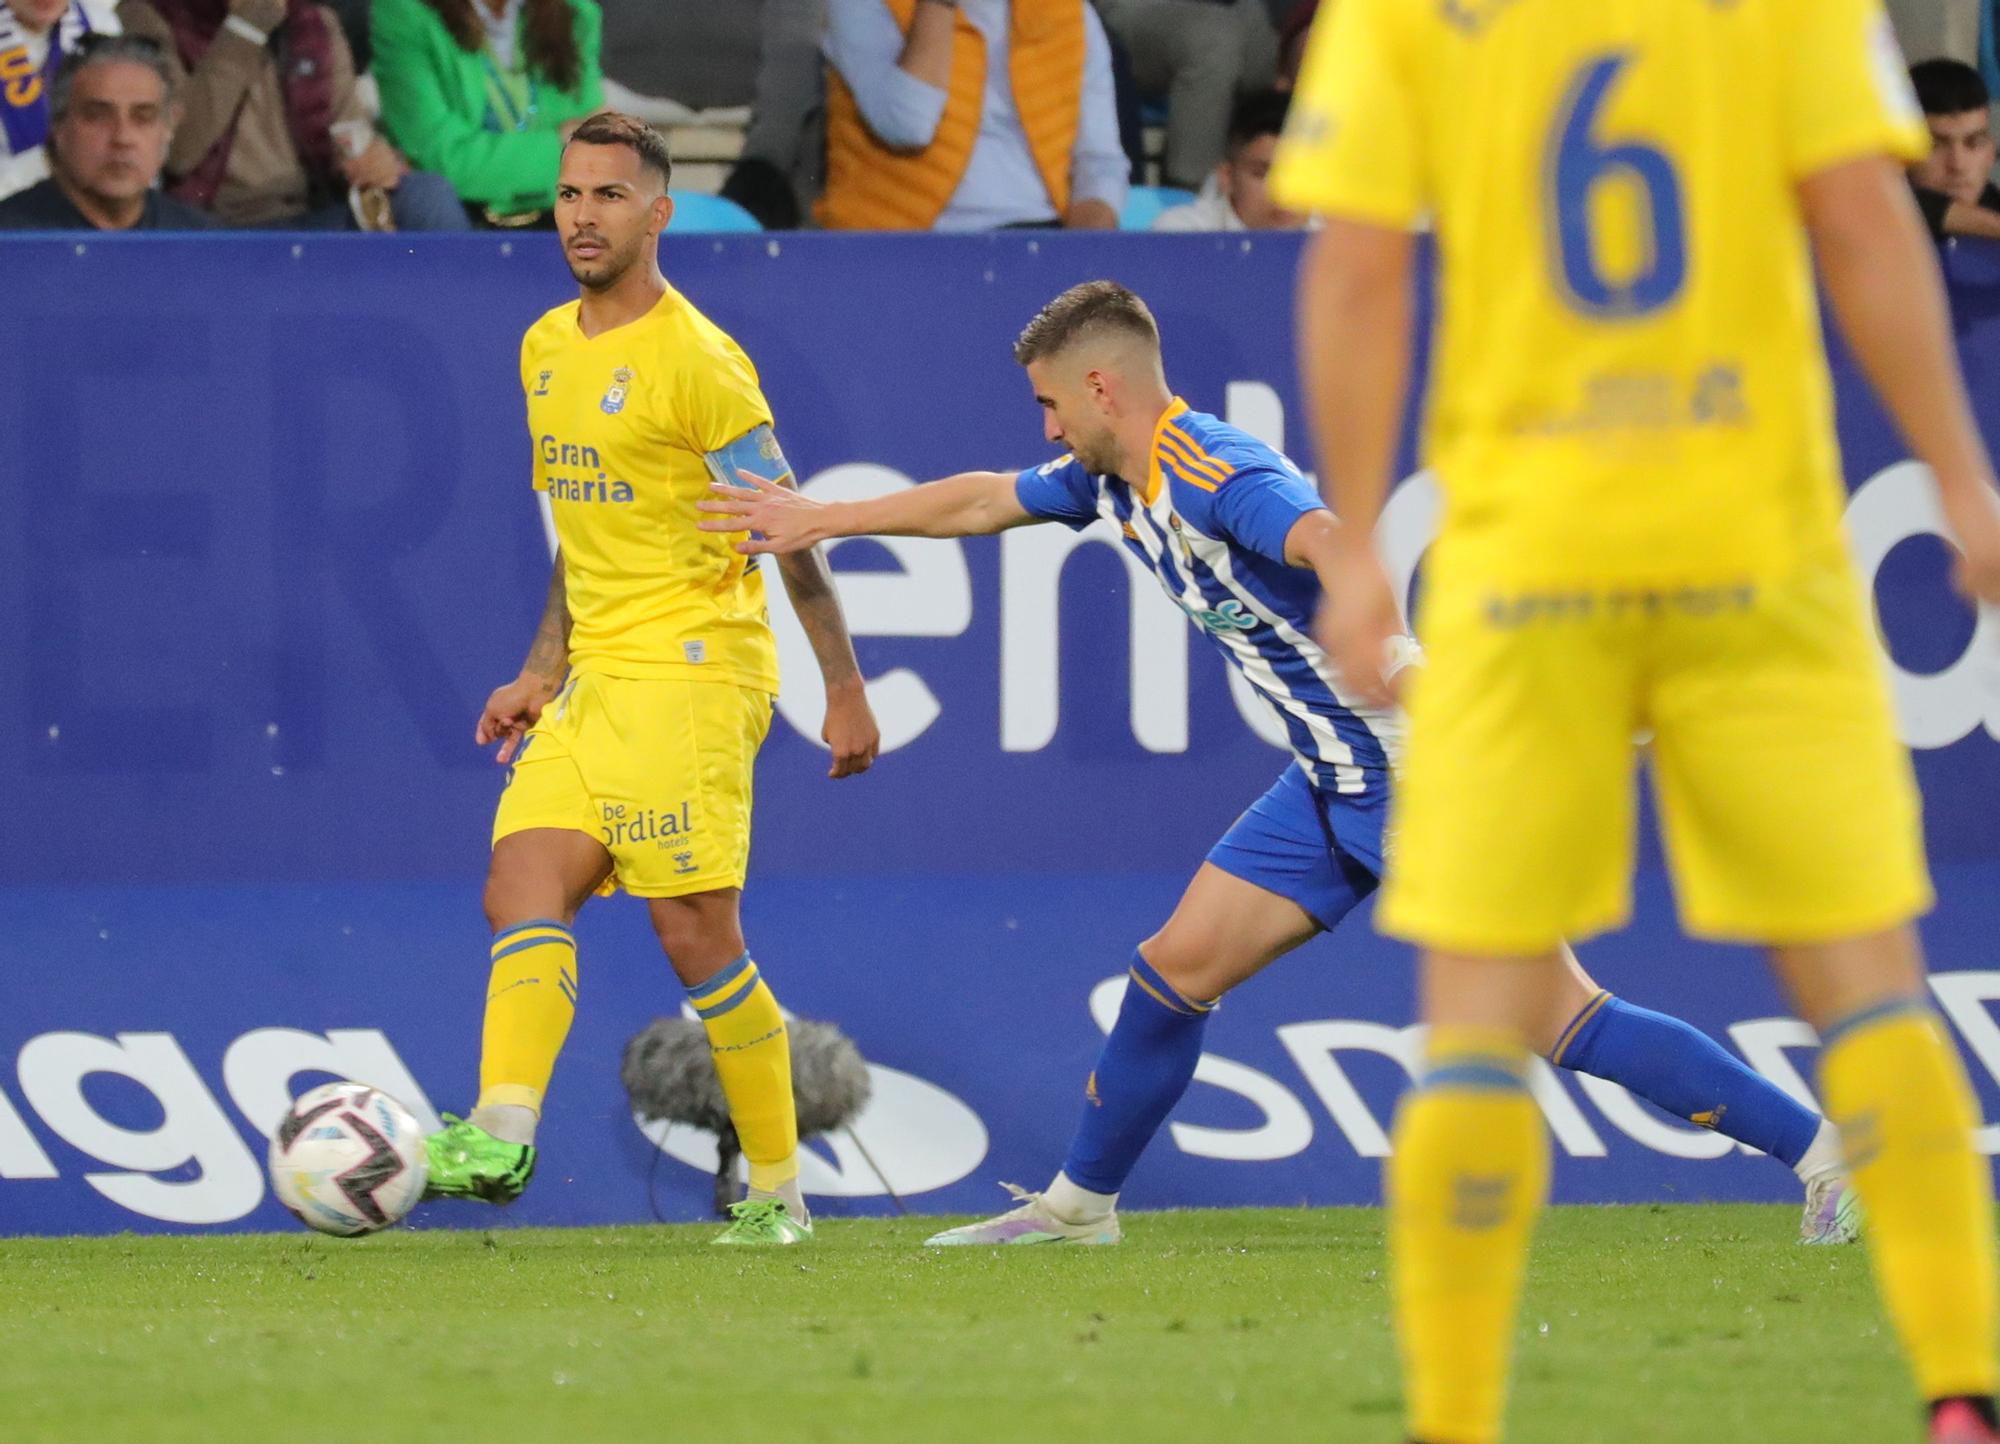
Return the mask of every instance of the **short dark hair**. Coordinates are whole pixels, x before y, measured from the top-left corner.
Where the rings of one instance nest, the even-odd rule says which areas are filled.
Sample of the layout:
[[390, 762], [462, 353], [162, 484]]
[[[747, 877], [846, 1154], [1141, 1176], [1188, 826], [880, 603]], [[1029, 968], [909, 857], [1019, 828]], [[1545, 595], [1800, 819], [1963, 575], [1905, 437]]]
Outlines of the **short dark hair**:
[[149, 37], [107, 32], [93, 32], [84, 36], [77, 49], [63, 59], [50, 86], [49, 111], [51, 122], [60, 122], [68, 112], [76, 79], [83, 71], [97, 65], [113, 63], [131, 63], [150, 70], [161, 80], [164, 102], [171, 105], [175, 94], [174, 82], [161, 45]]
[[1282, 134], [1291, 97], [1282, 92], [1266, 89], [1245, 94], [1234, 103], [1226, 136], [1226, 154], [1232, 159], [1248, 144], [1265, 136]]
[[635, 151], [643, 168], [653, 170], [659, 177], [664, 190], [670, 185], [672, 167], [671, 158], [665, 139], [647, 123], [633, 116], [607, 110], [593, 115], [581, 122], [566, 144], [619, 145], [628, 146]]
[[1990, 104], [1990, 93], [1981, 73], [1970, 65], [1954, 59], [1938, 58], [1920, 62], [1910, 68], [1910, 78], [1920, 105], [1926, 115], [1948, 115], [1987, 109]]
[[1014, 359], [1023, 366], [1065, 351], [1080, 340], [1100, 334], [1123, 334], [1143, 341], [1157, 352], [1159, 345], [1158, 325], [1144, 301], [1129, 289], [1111, 280], [1097, 280], [1076, 285], [1046, 304], [1021, 332], [1014, 345]]

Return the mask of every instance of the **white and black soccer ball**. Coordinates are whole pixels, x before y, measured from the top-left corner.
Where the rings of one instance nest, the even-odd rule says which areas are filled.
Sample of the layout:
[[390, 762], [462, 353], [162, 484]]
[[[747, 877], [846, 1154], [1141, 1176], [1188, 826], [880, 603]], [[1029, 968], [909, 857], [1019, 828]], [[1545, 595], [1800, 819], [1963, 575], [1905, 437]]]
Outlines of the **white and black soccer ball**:
[[427, 1178], [427, 1161], [420, 1124], [399, 1102], [377, 1089], [353, 1082], [332, 1082], [312, 1089], [296, 1099], [278, 1127], [269, 1150], [269, 1171], [274, 1193], [284, 1206], [310, 1228], [332, 1235], [353, 1236], [375, 1232], [398, 1223], [421, 1198]]

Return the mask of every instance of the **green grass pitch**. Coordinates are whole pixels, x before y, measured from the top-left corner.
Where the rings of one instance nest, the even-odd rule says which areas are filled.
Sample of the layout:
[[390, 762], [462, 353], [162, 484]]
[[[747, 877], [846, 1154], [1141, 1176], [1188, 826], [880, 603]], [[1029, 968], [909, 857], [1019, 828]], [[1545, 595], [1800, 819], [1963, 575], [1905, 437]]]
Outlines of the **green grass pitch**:
[[[1395, 1441], [1399, 1393], [1388, 1339], [1379, 1213], [1368, 1209], [1132, 1213], [1121, 1248], [927, 1251], [917, 1246], [939, 1221], [824, 1221], [812, 1246], [768, 1253], [710, 1248], [710, 1227], [395, 1233], [356, 1242], [297, 1235], [0, 1240], [0, 1433], [15, 1441], [461, 1440], [891, 1441]], [[1912, 1440], [1918, 1433], [1910, 1388], [1871, 1290], [1862, 1250], [1797, 1247], [1795, 1209], [1749, 1205], [1554, 1209], [1542, 1223], [1519, 1333], [1510, 1440], [1698, 1444]]]

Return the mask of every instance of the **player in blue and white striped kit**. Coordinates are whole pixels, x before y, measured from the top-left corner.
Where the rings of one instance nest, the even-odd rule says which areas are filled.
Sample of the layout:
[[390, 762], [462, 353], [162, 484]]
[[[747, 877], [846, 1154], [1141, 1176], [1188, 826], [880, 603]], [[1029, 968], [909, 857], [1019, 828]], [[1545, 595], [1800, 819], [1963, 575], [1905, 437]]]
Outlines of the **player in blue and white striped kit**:
[[[865, 502], [820, 503], [745, 472], [746, 488], [715, 486], [704, 528], [754, 534], [737, 544], [742, 552], [791, 552], [846, 535], [966, 536], [1049, 520], [1080, 528], [1105, 519], [1282, 722], [1295, 760], [1212, 849], [1167, 923], [1135, 951], [1120, 1012], [1086, 1088], [1086, 1100], [1065, 1164], [1048, 1188], [1002, 1216], [933, 1236], [931, 1244], [1114, 1243], [1122, 1236], [1114, 1205], [1133, 1164], [1194, 1076], [1206, 1020], [1224, 992], [1343, 918], [1374, 891], [1385, 866], [1384, 824], [1403, 732], [1400, 714], [1351, 701], [1312, 630], [1339, 525], [1297, 468], [1273, 448], [1174, 397], [1164, 379], [1157, 328], [1142, 300], [1121, 286], [1102, 280], [1073, 288], [1044, 308], [1015, 345], [1045, 414], [1045, 435], [1069, 454], [1022, 473], [971, 472]], [[1612, 998], [1565, 951], [1538, 1046], [1556, 1064], [1612, 1080], [1678, 1116], [1707, 1125], [1790, 1163], [1808, 1187], [1803, 1237], [1812, 1242], [1852, 1241], [1856, 1224], [1833, 1129], [1689, 1025]]]

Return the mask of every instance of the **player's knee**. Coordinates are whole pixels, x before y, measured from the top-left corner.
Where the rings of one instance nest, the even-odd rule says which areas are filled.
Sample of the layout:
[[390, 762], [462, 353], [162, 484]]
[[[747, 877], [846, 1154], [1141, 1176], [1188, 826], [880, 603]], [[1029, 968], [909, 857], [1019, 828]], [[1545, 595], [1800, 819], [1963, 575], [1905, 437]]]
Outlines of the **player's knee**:
[[741, 927], [733, 907], [722, 906], [713, 897], [701, 896], [653, 900], [649, 910], [654, 930], [665, 954], [684, 979], [726, 965], [745, 951]]
[[496, 931], [534, 919], [553, 919], [567, 924], [573, 919], [574, 907], [553, 892], [544, 880], [536, 879], [520, 868], [503, 864], [497, 861], [489, 870], [482, 897], [484, 912], [490, 929]]
[[1218, 998], [1231, 984], [1216, 961], [1214, 949], [1193, 946], [1186, 933], [1169, 925], [1140, 944], [1139, 953], [1154, 970], [1184, 997], [1203, 1001]]

